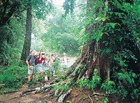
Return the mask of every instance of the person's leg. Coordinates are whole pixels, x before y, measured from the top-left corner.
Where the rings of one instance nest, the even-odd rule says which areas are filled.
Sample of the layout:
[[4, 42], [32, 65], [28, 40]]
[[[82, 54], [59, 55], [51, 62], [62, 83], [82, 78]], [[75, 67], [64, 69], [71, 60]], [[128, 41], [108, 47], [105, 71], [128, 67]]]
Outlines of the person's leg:
[[47, 74], [45, 74], [44, 70], [41, 74], [41, 75], [44, 79], [46, 82], [48, 79], [48, 78]]
[[30, 69], [28, 67], [28, 81], [32, 81], [31, 80], [33, 76], [33, 66], [31, 66]]
[[28, 74], [28, 81], [31, 81], [32, 77], [32, 74]]
[[37, 73], [42, 73], [43, 71], [42, 64], [37, 64]]
[[44, 78], [46, 82], [47, 81], [49, 80], [49, 79], [47, 74], [46, 73], [44, 77], [46, 78]]
[[40, 77], [44, 79], [43, 80], [45, 79], [45, 72], [43, 68], [42, 64], [38, 64], [37, 67], [37, 73], [42, 76]]

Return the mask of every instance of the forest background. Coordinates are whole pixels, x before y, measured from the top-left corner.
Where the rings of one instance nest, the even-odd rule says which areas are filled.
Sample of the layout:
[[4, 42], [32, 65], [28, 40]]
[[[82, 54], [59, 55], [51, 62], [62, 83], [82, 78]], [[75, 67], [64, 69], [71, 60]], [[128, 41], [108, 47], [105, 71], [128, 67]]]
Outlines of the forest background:
[[[30, 49], [34, 49], [38, 52], [40, 47], [44, 49], [42, 50], [47, 53], [58, 53], [60, 56], [64, 51], [70, 56], [80, 56], [81, 58], [76, 61], [77, 65], [73, 65], [73, 70], [75, 73], [75, 78], [73, 79], [76, 83], [82, 87], [87, 86], [90, 90], [99, 86], [109, 94], [117, 94], [121, 96], [125, 99], [129, 99], [134, 102], [138, 103], [139, 99], [140, 91], [140, 71], [139, 67], [140, 59], [140, 47], [139, 49], [140, 41], [139, 35], [140, 31], [140, 0], [73, 0], [65, 0], [62, 8], [57, 8], [51, 0], [1, 0], [0, 3], [0, 70], [0, 83], [1, 93], [2, 93], [14, 90], [21, 86], [25, 81], [23, 78], [25, 78], [27, 69], [25, 63], [26, 58], [29, 53]], [[88, 79], [82, 78], [86, 71], [88, 71]], [[96, 64], [94, 60], [98, 60], [98, 64], [96, 61]], [[98, 72], [95, 72], [97, 68]]]

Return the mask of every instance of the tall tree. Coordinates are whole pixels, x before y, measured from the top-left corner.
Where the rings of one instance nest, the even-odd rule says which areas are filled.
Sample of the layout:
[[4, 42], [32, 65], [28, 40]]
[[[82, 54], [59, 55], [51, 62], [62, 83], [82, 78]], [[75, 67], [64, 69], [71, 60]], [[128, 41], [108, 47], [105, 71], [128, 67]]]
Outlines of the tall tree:
[[31, 39], [32, 29], [32, 7], [31, 2], [30, 0], [27, 4], [27, 12], [26, 16], [27, 14], [26, 23], [26, 31], [25, 38], [24, 42], [23, 49], [21, 57], [21, 60], [25, 61], [27, 56], [29, 55], [31, 43]]
[[[140, 52], [139, 48], [137, 45], [137, 39], [135, 38], [139, 38], [135, 32], [129, 27], [130, 24], [135, 25], [132, 21], [126, 22], [130, 16], [129, 12], [130, 12], [128, 7], [133, 5], [133, 0], [88, 0], [87, 3], [87, 23], [85, 31], [85, 34], [88, 39], [87, 40], [84, 44], [83, 48], [81, 52], [81, 55], [77, 60], [72, 66], [73, 71], [72, 71], [67, 74], [68, 80], [75, 81], [75, 83], [78, 79], [82, 78], [90, 80], [94, 77], [94, 70], [97, 69], [99, 73], [102, 83], [108, 80], [111, 80], [116, 82], [116, 86], [119, 90], [115, 93], [121, 94], [124, 89], [124, 87], [127, 93], [126, 97], [130, 98], [130, 100], [134, 99], [132, 96], [133, 90], [134, 88], [138, 88], [139, 84], [135, 82], [140, 79], [139, 78], [138, 74], [139, 76], [140, 70], [139, 72]], [[134, 81], [132, 82], [125, 78], [125, 74], [126, 75]], [[67, 0], [68, 4], [70, 4]], [[131, 86], [129, 85], [127, 84], [131, 84]], [[137, 75], [138, 77], [134, 76]], [[80, 68], [80, 73], [79, 71]]]
[[21, 57], [21, 60], [25, 61], [27, 56], [29, 55], [31, 45], [31, 41], [32, 27], [32, 13], [34, 13], [37, 18], [41, 19], [45, 19], [48, 12], [50, 11], [51, 7], [51, 1], [46, 0], [48, 1], [39, 0], [41, 1], [35, 0], [28, 0], [30, 1], [26, 1], [24, 7], [25, 5], [25, 7], [27, 10], [26, 26], [26, 31], [24, 43], [23, 49]]

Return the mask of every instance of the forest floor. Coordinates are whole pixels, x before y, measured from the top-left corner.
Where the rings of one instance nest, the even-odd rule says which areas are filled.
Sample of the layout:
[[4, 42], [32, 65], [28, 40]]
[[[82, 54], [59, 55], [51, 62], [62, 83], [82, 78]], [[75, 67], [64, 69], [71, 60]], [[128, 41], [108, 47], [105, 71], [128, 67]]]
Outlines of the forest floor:
[[[29, 91], [33, 88], [29, 88], [27, 83], [23, 84], [25, 85], [22, 85], [20, 89], [15, 92], [5, 94], [1, 94], [0, 97], [0, 103], [57, 103], [56, 100], [57, 97], [51, 95], [52, 91], [53, 90], [47, 91], [49, 92], [44, 91], [37, 93], [38, 92], [34, 93], [26, 93], [26, 95], [21, 95], [22, 93], [26, 91]], [[85, 88], [83, 89], [77, 86], [74, 86], [71, 91], [70, 95], [68, 95], [64, 101], [64, 103], [108, 103], [106, 99], [107, 98], [109, 98], [109, 103], [116, 103], [116, 101], [118, 101], [117, 103], [128, 103], [130, 102], [125, 102], [121, 100], [122, 99], [117, 96], [109, 96], [105, 95], [103, 91], [97, 90], [92, 91], [92, 90], [85, 89]], [[70, 63], [69, 66], [72, 65], [72, 64], [75, 60], [75, 58], [72, 58]]]
[[[25, 83], [17, 92], [13, 93], [11, 93], [0, 95], [0, 103], [57, 103], [55, 102], [56, 98], [57, 97], [49, 96], [48, 97], [49, 93], [48, 92], [44, 93], [29, 94], [19, 97], [19, 95], [23, 92], [28, 90], [28, 87]], [[78, 88], [73, 88], [72, 92], [71, 93], [65, 101], [65, 103], [97, 103], [96, 99], [91, 96], [91, 92], [90, 91]]]
[[[0, 103], [57, 103], [55, 102], [56, 98], [57, 97], [49, 96], [49, 92], [30, 94], [29, 94], [19, 97], [19, 95], [23, 92], [28, 90], [28, 87], [25, 83], [17, 92], [13, 93], [11, 93], [0, 95]], [[68, 97], [64, 102], [67, 103], [96, 103], [98, 102], [92, 94], [91, 91], [84, 89], [82, 89], [74, 87], [71, 93]], [[102, 97], [98, 98], [101, 99], [102, 99]]]
[[[76, 87], [73, 87], [71, 92], [69, 96], [65, 99], [64, 103], [108, 103], [106, 100], [106, 98], [109, 98], [109, 103], [129, 103], [130, 102], [123, 101], [117, 96], [113, 95], [115, 96], [109, 96], [105, 95], [103, 91], [95, 90], [94, 91], [94, 92], [91, 90], [79, 88], [80, 87], [74, 86]], [[0, 103], [58, 103], [56, 102], [56, 98], [57, 97], [50, 95], [50, 91], [48, 92], [32, 93], [20, 96], [20, 94], [21, 94], [25, 91], [29, 90], [28, 86], [26, 85], [28, 84], [24, 84], [17, 92], [11, 93], [0, 95]], [[116, 102], [117, 101], [119, 102]]]
[[45, 95], [46, 97], [46, 93], [40, 93], [32, 94], [21, 96], [19, 95], [23, 92], [29, 90], [28, 85], [26, 84], [24, 84], [17, 92], [11, 93], [0, 95], [0, 103], [55, 103], [52, 98], [52, 101], [51, 98], [46, 98]]

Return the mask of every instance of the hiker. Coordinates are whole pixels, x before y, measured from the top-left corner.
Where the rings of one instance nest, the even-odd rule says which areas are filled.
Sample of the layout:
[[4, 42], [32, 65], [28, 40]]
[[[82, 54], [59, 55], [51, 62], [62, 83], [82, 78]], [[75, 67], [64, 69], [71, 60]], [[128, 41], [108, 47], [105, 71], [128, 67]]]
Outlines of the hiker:
[[50, 71], [51, 75], [53, 76], [54, 67], [55, 55], [53, 54], [52, 53], [49, 59]]
[[45, 59], [44, 53], [39, 53], [39, 55], [36, 59], [37, 67], [36, 65], [37, 69], [37, 73], [41, 74], [45, 79], [45, 72], [43, 68], [43, 62], [46, 61], [46, 57]]
[[46, 54], [46, 58], [45, 56], [46, 60], [43, 61], [43, 68], [45, 72], [48, 72], [49, 70], [50, 65], [49, 64], [49, 58]]
[[45, 53], [42, 53], [42, 57], [46, 57], [45, 58], [45, 60], [43, 60], [43, 64], [42, 64], [44, 72], [45, 72], [45, 81], [48, 81], [49, 79], [49, 75], [48, 77], [49, 71], [49, 67], [50, 69], [49, 63], [49, 59], [48, 55], [45, 56]]
[[60, 57], [59, 59], [58, 55], [55, 55], [55, 57], [53, 67], [53, 74], [55, 77], [57, 69], [61, 68], [60, 67]]
[[40, 73], [44, 72], [43, 68], [42, 67], [43, 61], [45, 61], [45, 57], [43, 57], [41, 53], [40, 53], [38, 57], [36, 58], [37, 68], [37, 72]]
[[63, 56], [61, 58], [61, 64], [62, 68], [67, 68], [68, 66], [69, 59], [66, 54], [67, 53], [63, 53]]
[[37, 56], [36, 57], [35, 52], [36, 51], [32, 50], [31, 49], [30, 54], [27, 58], [26, 61], [26, 63], [28, 67], [28, 81], [31, 81], [33, 77], [33, 74], [35, 66], [35, 60]]

